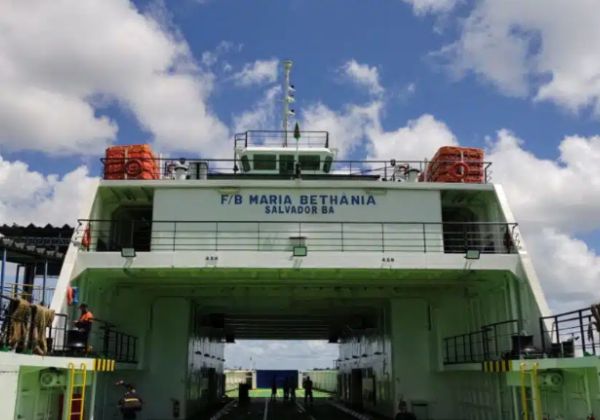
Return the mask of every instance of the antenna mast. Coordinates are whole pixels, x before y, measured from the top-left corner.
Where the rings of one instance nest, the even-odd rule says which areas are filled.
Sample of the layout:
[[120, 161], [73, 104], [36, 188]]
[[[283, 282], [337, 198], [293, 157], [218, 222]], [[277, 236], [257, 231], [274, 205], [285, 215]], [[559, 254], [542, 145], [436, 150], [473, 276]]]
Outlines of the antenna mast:
[[292, 109], [290, 109], [290, 104], [295, 101], [294, 94], [295, 88], [290, 82], [290, 75], [293, 62], [292, 60], [284, 60], [283, 63], [284, 71], [283, 94], [283, 116], [282, 126], [284, 133], [284, 142], [283, 146], [287, 148], [287, 143], [288, 121], [289, 116], [293, 116], [296, 112]]

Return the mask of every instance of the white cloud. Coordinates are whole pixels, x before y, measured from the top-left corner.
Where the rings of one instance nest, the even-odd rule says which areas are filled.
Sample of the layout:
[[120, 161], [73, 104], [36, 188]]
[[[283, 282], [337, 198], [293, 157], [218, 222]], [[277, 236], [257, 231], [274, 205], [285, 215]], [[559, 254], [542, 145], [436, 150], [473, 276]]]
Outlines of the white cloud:
[[29, 168], [27, 164], [20, 161], [9, 162], [0, 157], [0, 220], [4, 223], [11, 223], [24, 224], [35, 223], [41, 225], [49, 223], [57, 225], [68, 224], [73, 225], [80, 215], [81, 207], [87, 200], [89, 194], [94, 192], [99, 178], [89, 176], [87, 168], [82, 166], [66, 174], [62, 178], [56, 175], [44, 175]]
[[333, 367], [334, 361], [339, 356], [338, 345], [330, 344], [325, 341], [313, 340], [296, 340], [292, 341], [268, 340], [239, 340], [234, 344], [225, 345], [225, 352], [226, 366], [230, 368], [237, 367], [263, 369], [286, 369], [305, 370], [317, 368]]
[[359, 63], [353, 59], [345, 63], [339, 70], [343, 77], [349, 80], [360, 87], [365, 88], [373, 96], [381, 95], [384, 91], [380, 83], [379, 71], [377, 67]]
[[410, 4], [413, 8], [415, 14], [419, 15], [423, 15], [427, 13], [434, 13], [447, 12], [454, 8], [461, 0], [402, 0], [406, 3]]
[[587, 231], [600, 228], [600, 183], [600, 167], [597, 163], [600, 158], [600, 136], [590, 137], [569, 136], [564, 138], [559, 145], [559, 156], [556, 161], [541, 159], [522, 148], [523, 142], [506, 130], [501, 130], [491, 143], [489, 159], [493, 162], [492, 169], [493, 180], [504, 185], [513, 205], [518, 211], [518, 215], [524, 223], [542, 226], [552, 226], [558, 229], [570, 232]]
[[143, 15], [127, 0], [106, 0], [99, 2], [58, 0], [51, 2], [11, 2], [4, 4], [0, 16], [0, 76], [0, 128], [0, 144], [14, 150], [30, 149], [52, 153], [98, 153], [116, 138], [117, 124], [102, 113], [102, 104], [114, 102], [131, 111], [142, 127], [150, 133], [158, 147], [164, 150], [189, 150], [209, 152], [213, 142], [228, 142], [228, 130], [210, 111], [206, 102], [213, 86], [213, 76], [198, 69], [184, 40], [152, 17]]
[[370, 104], [364, 105], [348, 105], [340, 112], [335, 112], [320, 102], [305, 109], [302, 116], [302, 121], [300, 125], [303, 130], [323, 130], [329, 132], [330, 146], [337, 149], [337, 156], [342, 159], [347, 158], [358, 147], [359, 147], [365, 138], [367, 130], [378, 124], [379, 115], [382, 105], [380, 101], [375, 101]]
[[550, 100], [574, 112], [589, 105], [600, 115], [600, 24], [597, 1], [579, 0], [566, 3], [561, 0], [483, 0], [477, 4], [462, 26], [462, 32], [458, 41], [442, 50], [441, 54], [449, 61], [453, 69], [460, 74], [471, 71], [497, 86], [503, 92], [510, 95], [526, 96], [530, 91], [537, 100]]
[[266, 91], [264, 95], [252, 108], [241, 113], [233, 117], [234, 132], [239, 133], [251, 130], [279, 130], [280, 128], [277, 124], [277, 99], [281, 93], [281, 86], [273, 86]]
[[545, 228], [540, 231], [525, 232], [525, 239], [528, 250], [531, 255], [550, 305], [555, 312], [563, 312], [581, 308], [600, 301], [600, 290], [597, 286], [600, 278], [600, 255], [589, 247], [586, 243], [567, 234], [560, 232], [553, 228]]
[[407, 125], [396, 130], [387, 132], [382, 129], [380, 124], [376, 124], [372, 129], [368, 130], [369, 146], [369, 154], [368, 159], [377, 160], [389, 160], [393, 158], [404, 160], [419, 160], [430, 159], [440, 146], [456, 145], [457, 141], [455, 137], [448, 127], [442, 122], [436, 119], [431, 115], [425, 114], [416, 119], [408, 121]]
[[[207, 67], [211, 67], [215, 65], [219, 60], [222, 56], [228, 53], [233, 50], [240, 52], [243, 46], [242, 44], [234, 44], [233, 42], [224, 40], [218, 43], [216, 47], [212, 50], [206, 51], [202, 53], [201, 58], [201, 63]], [[224, 63], [224, 67], [229, 64]]]
[[245, 64], [242, 70], [234, 74], [232, 77], [236, 85], [245, 87], [253, 85], [259, 85], [273, 83], [277, 80], [278, 74], [279, 61], [274, 58], [269, 60], [257, 60], [252, 63]]

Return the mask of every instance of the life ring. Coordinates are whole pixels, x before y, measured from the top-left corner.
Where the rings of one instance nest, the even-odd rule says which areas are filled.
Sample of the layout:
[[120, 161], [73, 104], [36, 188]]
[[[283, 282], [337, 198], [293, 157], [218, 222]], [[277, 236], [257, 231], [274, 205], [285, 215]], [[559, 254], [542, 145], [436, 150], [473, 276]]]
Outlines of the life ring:
[[67, 301], [68, 305], [72, 305], [73, 304], [74, 296], [74, 292], [72, 287], [70, 286], [68, 286], [67, 291]]
[[134, 160], [129, 160], [125, 165], [125, 171], [128, 177], [135, 177], [139, 176], [142, 172], [142, 163], [137, 159], [132, 159]]
[[469, 166], [466, 163], [462, 162], [456, 162], [450, 167], [448, 172], [450, 176], [459, 181], [463, 180], [468, 174], [469, 170]]

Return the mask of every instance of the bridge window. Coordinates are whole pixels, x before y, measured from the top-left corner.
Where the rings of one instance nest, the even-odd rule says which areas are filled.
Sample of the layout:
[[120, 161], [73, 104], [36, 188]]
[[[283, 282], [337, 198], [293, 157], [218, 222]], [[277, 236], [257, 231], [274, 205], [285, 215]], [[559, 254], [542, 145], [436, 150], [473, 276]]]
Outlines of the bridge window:
[[299, 158], [300, 165], [303, 171], [304, 170], [309, 170], [318, 171], [320, 168], [320, 156], [318, 155], [300, 155]]
[[272, 154], [254, 154], [254, 170], [276, 170], [276, 155]]
[[279, 170], [280, 174], [292, 174], [294, 169], [294, 156], [292, 155], [282, 155], [278, 158], [280, 159], [279, 164]]

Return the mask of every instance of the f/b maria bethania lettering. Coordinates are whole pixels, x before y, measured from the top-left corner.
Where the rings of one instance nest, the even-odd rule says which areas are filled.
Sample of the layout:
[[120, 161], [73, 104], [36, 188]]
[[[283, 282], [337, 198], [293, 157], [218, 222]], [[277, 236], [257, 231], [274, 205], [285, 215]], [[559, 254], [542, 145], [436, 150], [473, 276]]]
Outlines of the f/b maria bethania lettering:
[[344, 194], [304, 194], [296, 196], [285, 194], [221, 194], [220, 201], [222, 206], [263, 206], [265, 214], [334, 214], [336, 208], [342, 206], [376, 206], [376, 201], [374, 196], [366, 194]]

